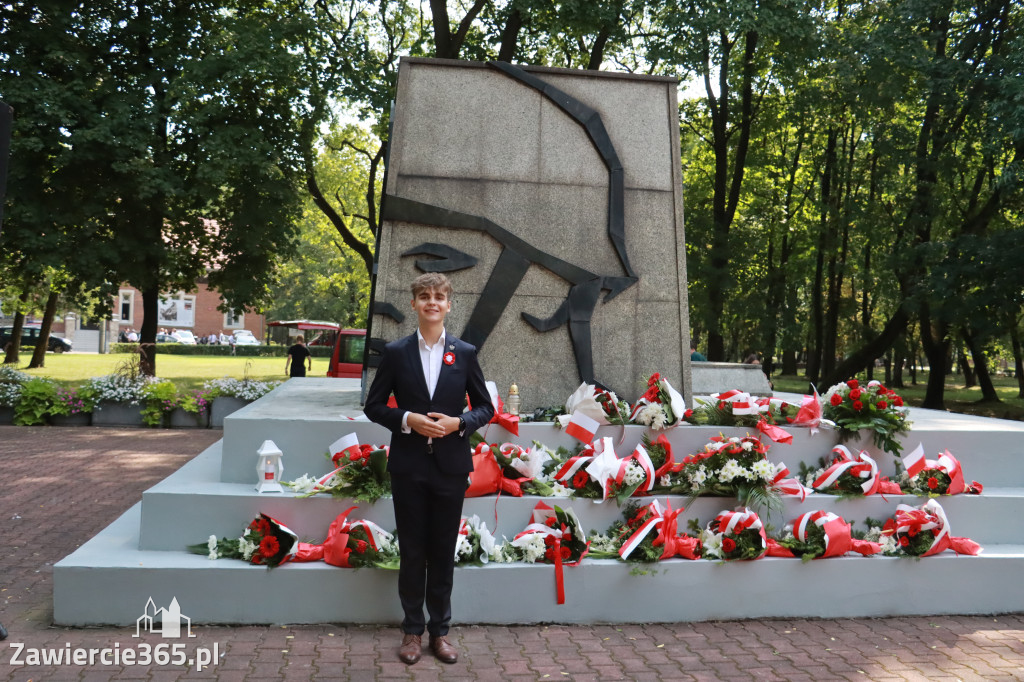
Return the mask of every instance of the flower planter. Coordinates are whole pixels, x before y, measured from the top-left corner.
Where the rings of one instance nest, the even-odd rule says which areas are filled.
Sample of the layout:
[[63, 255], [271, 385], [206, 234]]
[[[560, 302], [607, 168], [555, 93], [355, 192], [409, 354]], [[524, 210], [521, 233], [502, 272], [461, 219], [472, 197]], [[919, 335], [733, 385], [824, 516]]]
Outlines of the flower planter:
[[14, 407], [0, 407], [0, 425], [9, 425], [13, 423], [14, 411]]
[[89, 426], [91, 423], [91, 413], [80, 412], [79, 413], [67, 415], [50, 415], [48, 418], [48, 423], [53, 426]]
[[191, 413], [179, 407], [169, 413], [166, 422], [170, 428], [209, 428], [209, 412], [199, 414]]
[[246, 406], [249, 402], [239, 398], [228, 396], [221, 396], [214, 399], [210, 412], [211, 416], [210, 420], [212, 428], [223, 428], [224, 422], [224, 418], [228, 415]]
[[141, 412], [141, 405], [133, 405], [102, 400], [93, 413], [92, 424], [100, 426], [143, 426], [144, 424]]

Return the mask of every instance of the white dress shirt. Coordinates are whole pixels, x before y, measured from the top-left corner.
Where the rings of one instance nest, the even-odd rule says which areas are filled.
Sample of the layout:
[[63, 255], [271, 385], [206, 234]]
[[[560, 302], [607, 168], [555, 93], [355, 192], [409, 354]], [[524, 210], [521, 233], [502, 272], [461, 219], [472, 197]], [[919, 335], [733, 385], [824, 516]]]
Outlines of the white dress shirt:
[[[446, 332], [442, 327], [442, 332], [436, 343], [432, 345], [427, 344], [420, 330], [417, 329], [418, 348], [424, 377], [426, 381], [429, 395], [432, 397], [435, 391], [443, 359], [446, 337]], [[402, 433], [408, 433], [412, 431], [407, 422], [410, 412], [406, 411], [403, 416], [402, 423]], [[427, 440], [432, 443], [432, 438]]]

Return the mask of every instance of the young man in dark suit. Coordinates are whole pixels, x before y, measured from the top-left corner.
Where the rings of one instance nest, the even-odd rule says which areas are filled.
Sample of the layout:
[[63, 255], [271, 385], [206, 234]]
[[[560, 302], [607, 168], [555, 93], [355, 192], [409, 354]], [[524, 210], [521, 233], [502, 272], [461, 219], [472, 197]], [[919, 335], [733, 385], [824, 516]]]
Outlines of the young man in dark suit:
[[[412, 307], [418, 318], [418, 332], [386, 345], [363, 409], [369, 419], [388, 428], [392, 434], [388, 461], [401, 559], [398, 586], [404, 616], [400, 659], [409, 665], [419, 660], [424, 629], [429, 632], [431, 650], [438, 659], [449, 664], [457, 661], [457, 652], [447, 638], [451, 616], [451, 601], [456, 545], [468, 475], [473, 469], [469, 436], [492, 419], [494, 413], [475, 347], [445, 333], [444, 318], [451, 309], [452, 286], [446, 276], [427, 272], [412, 283]], [[473, 409], [463, 413], [467, 393]], [[398, 408], [386, 406], [393, 392]], [[424, 623], [424, 603], [430, 620]]]

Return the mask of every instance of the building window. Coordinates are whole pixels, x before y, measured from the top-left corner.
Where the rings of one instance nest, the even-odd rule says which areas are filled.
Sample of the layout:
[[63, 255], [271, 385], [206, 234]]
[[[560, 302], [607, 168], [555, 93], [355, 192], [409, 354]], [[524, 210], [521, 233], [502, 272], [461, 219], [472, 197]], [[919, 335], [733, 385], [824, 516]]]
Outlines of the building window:
[[119, 313], [120, 324], [129, 325], [133, 324], [133, 313], [134, 291], [130, 290], [122, 290], [119, 293], [118, 315]]
[[244, 312], [235, 310], [231, 310], [224, 315], [224, 327], [228, 329], [237, 329], [244, 328]]

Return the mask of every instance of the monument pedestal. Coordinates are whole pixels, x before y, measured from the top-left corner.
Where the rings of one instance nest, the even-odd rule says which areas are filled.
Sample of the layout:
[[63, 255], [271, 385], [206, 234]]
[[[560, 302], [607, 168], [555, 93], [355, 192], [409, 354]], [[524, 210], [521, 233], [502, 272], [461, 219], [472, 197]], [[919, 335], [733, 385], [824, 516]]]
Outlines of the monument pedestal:
[[[177, 599], [183, 613], [196, 623], [398, 623], [397, 571], [341, 569], [321, 563], [285, 565], [272, 570], [229, 559], [213, 560], [187, 553], [184, 546], [203, 542], [211, 535], [236, 537], [260, 511], [283, 521], [305, 541], [322, 542], [330, 522], [353, 502], [324, 496], [302, 499], [291, 493], [257, 495], [254, 489], [256, 450], [265, 439], [274, 440], [284, 453], [285, 479], [330, 471], [325, 449], [337, 438], [355, 430], [363, 442], [386, 443], [377, 425], [348, 418], [358, 414], [358, 381], [308, 378], [293, 380], [226, 419], [224, 438], [142, 495], [144, 499], [54, 568], [54, 620], [61, 625], [133, 624], [151, 596], [158, 605]], [[981, 557], [958, 556], [950, 552], [920, 560], [856, 556], [807, 562], [773, 558], [731, 564], [677, 559], [639, 567], [618, 561], [586, 559], [580, 566], [565, 569], [566, 605], [555, 604], [554, 566], [511, 564], [456, 569], [453, 609], [458, 623], [615, 622], [647, 623], [766, 617], [845, 617], [1016, 612], [1024, 609], [1024, 593], [1015, 587], [1024, 565], [1024, 424], [912, 409], [913, 430], [904, 441], [912, 447], [921, 440], [929, 457], [947, 447], [961, 460], [967, 477], [985, 483], [984, 495], [941, 497], [954, 535], [971, 537], [985, 548]], [[573, 507], [587, 530], [602, 531], [622, 514], [614, 502], [506, 496], [466, 499], [464, 514], [476, 514], [500, 535], [511, 537], [524, 528], [537, 501]], [[910, 495], [849, 499], [813, 494], [804, 502], [788, 499], [781, 514], [764, 519], [777, 528], [806, 510], [829, 509], [861, 528], [865, 517], [888, 518], [899, 503], [918, 505], [925, 500]], [[827, 430], [792, 429], [794, 443], [772, 445], [768, 458], [797, 470], [800, 462], [813, 463], [830, 452], [836, 436]], [[542, 442], [553, 447], [573, 440], [549, 424], [522, 424], [518, 439], [492, 424], [485, 435], [489, 441]], [[666, 433], [677, 453], [696, 452], [713, 434], [744, 435], [749, 429], [681, 426]], [[731, 498], [701, 497], [679, 517], [681, 530], [689, 517], [705, 522], [737, 503]], [[349, 516], [369, 519], [390, 530], [395, 526], [389, 498], [361, 506]], [[614, 436], [619, 453], [629, 452], [643, 435], [643, 427], [603, 427], [599, 435]], [[894, 475], [893, 459], [860, 441], [849, 445], [871, 450], [885, 475]], [[686, 501], [676, 496], [670, 500], [676, 509]]]

